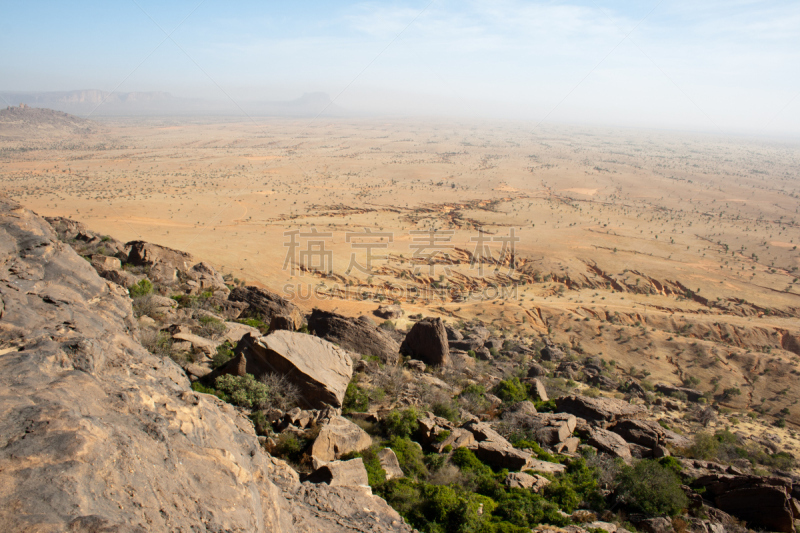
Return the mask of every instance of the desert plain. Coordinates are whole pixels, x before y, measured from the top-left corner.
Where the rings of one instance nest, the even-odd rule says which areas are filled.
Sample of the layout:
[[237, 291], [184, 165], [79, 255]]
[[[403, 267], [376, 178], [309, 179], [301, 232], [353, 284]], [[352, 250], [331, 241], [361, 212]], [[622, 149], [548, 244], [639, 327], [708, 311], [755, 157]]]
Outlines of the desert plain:
[[791, 431], [800, 421], [800, 250], [800, 143], [721, 135], [506, 122], [405, 119], [131, 118], [68, 120], [56, 113], [32, 118], [13, 109], [0, 112], [0, 186], [3, 192], [41, 215], [69, 217], [120, 240], [145, 240], [188, 252], [214, 265], [236, 283], [262, 285], [290, 299], [304, 310], [318, 307], [352, 316], [369, 315], [382, 303], [398, 302], [406, 314], [395, 325], [406, 328], [416, 315], [440, 316], [449, 323], [477, 320], [507, 338], [548, 336], [578, 357], [598, 356], [639, 379], [689, 385], [713, 394], [747, 432], [749, 412], [787, 420]]

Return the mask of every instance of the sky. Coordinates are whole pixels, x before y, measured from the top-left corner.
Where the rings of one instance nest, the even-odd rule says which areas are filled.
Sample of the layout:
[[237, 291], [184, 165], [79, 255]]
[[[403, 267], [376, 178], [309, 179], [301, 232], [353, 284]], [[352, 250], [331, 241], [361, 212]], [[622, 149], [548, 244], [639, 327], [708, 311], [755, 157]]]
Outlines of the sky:
[[369, 2], [254, 2], [121, 0], [113, 2], [1, 1], [0, 10], [0, 92], [93, 89], [122, 92], [165, 91], [180, 96], [227, 102], [235, 114], [237, 101], [290, 100], [311, 92], [326, 92], [336, 105], [352, 113], [391, 116], [438, 116], [617, 126], [768, 135], [800, 135], [800, 1], [741, 0], [539, 1], [502, 0], [486, 1], [457, 0]]

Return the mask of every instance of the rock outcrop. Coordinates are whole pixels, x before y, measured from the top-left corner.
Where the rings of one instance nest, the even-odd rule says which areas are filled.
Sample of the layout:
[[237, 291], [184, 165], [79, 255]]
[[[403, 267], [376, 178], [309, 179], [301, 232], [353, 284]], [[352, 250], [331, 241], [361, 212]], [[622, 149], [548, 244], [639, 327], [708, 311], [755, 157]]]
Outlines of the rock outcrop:
[[228, 298], [230, 301], [247, 303], [248, 307], [241, 313], [245, 316], [260, 316], [265, 322], [270, 323], [273, 317], [280, 315], [291, 319], [292, 329], [296, 330], [303, 326], [305, 322], [302, 314], [299, 308], [284, 298], [267, 290], [253, 286], [247, 286], [245, 287], [236, 287], [230, 293]]
[[379, 357], [382, 362], [393, 366], [398, 363], [400, 347], [398, 343], [369, 321], [349, 318], [332, 312], [314, 309], [308, 319], [308, 326], [312, 333], [343, 348], [362, 355]]
[[311, 449], [311, 456], [320, 461], [331, 461], [339, 459], [347, 453], [361, 451], [369, 447], [372, 443], [371, 437], [362, 429], [352, 422], [340, 416], [334, 416], [322, 428]]
[[438, 318], [428, 318], [418, 321], [410, 330], [403, 343], [401, 350], [410, 354], [415, 358], [433, 366], [445, 366], [450, 364], [449, 349], [446, 330], [443, 321]]
[[556, 404], [558, 411], [570, 413], [576, 416], [597, 424], [604, 425], [623, 419], [632, 419], [644, 417], [646, 411], [642, 406], [632, 405], [624, 401], [611, 398], [591, 397], [579, 395], [572, 395], [556, 399]]
[[321, 409], [326, 406], [341, 407], [345, 392], [353, 372], [352, 361], [345, 351], [324, 340], [314, 336], [296, 332], [282, 330], [260, 337], [248, 334], [241, 338], [237, 346], [237, 355], [206, 378], [211, 380], [222, 374], [242, 375], [247, 374], [258, 376], [269, 373], [273, 373], [283, 376], [299, 388], [301, 405], [311, 409]]
[[174, 362], [151, 355], [135, 339], [137, 328], [125, 290], [100, 278], [91, 266], [60, 240], [44, 220], [7, 199], [0, 198], [0, 411], [0, 520], [4, 531], [117, 531], [121, 532], [168, 531], [305, 532], [411, 531], [386, 503], [361, 488], [301, 483], [296, 472], [261, 449], [250, 421], [216, 397], [191, 391], [185, 374]]

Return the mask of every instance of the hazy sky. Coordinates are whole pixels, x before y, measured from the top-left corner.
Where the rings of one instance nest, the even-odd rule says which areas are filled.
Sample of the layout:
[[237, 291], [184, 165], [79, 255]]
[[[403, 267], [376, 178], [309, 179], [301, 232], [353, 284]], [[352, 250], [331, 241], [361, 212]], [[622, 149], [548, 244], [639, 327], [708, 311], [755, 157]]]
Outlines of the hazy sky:
[[95, 88], [110, 91], [168, 91], [175, 95], [234, 101], [294, 99], [306, 92], [326, 92], [342, 107], [350, 111], [410, 115], [458, 115], [593, 124], [628, 125], [729, 132], [800, 133], [800, 1], [711, 0], [571, 1], [527, 2], [523, 1], [253, 2], [123, 0], [67, 3], [5, 0], [0, 7], [0, 91], [45, 91]]

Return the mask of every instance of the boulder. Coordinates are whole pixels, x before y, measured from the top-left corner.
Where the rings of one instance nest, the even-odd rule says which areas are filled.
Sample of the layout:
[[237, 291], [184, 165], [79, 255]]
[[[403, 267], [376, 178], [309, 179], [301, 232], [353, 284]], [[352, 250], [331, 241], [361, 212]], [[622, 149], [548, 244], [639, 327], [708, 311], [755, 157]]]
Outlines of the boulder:
[[565, 357], [565, 353], [559, 348], [554, 345], [550, 344], [541, 349], [540, 355], [541, 359], [547, 361], [559, 361]]
[[556, 399], [556, 404], [558, 411], [570, 413], [594, 423], [603, 424], [611, 423], [623, 419], [642, 418], [646, 413], [645, 407], [633, 405], [621, 400], [610, 398], [595, 398], [579, 395], [572, 395]]
[[334, 461], [326, 464], [317, 469], [306, 477], [305, 481], [317, 484], [322, 483], [332, 486], [361, 487], [369, 488], [367, 472], [362, 461], [361, 457], [345, 461]]
[[236, 322], [225, 322], [226, 330], [220, 339], [223, 341], [228, 341], [231, 345], [235, 347], [241, 338], [248, 334], [255, 337], [260, 336], [259, 330], [250, 326]]
[[405, 366], [412, 370], [419, 372], [423, 372], [426, 370], [426, 366], [424, 362], [418, 360], [410, 359], [405, 364]]
[[602, 428], [594, 428], [591, 432], [588, 443], [596, 448], [601, 452], [605, 453], [614, 457], [619, 457], [623, 459], [631, 459], [632, 455], [629, 447], [627, 443], [622, 437], [617, 434]]
[[113, 282], [122, 287], [129, 288], [139, 282], [144, 276], [137, 276], [123, 270], [104, 270], [98, 272], [101, 277]]
[[311, 456], [322, 461], [332, 461], [340, 458], [347, 453], [362, 451], [371, 445], [372, 439], [364, 430], [352, 422], [340, 416], [334, 416], [321, 429], [311, 448]]
[[374, 314], [379, 317], [384, 319], [393, 320], [400, 318], [403, 314], [403, 312], [399, 305], [380, 305], [377, 310], [373, 311]]
[[354, 319], [331, 312], [314, 309], [308, 319], [308, 326], [312, 333], [346, 349], [362, 355], [378, 357], [383, 363], [394, 366], [398, 363], [400, 346], [381, 329], [365, 320]]
[[791, 482], [780, 478], [739, 475], [711, 474], [696, 479], [692, 484], [693, 489], [705, 488], [704, 498], [712, 502], [719, 509], [747, 523], [748, 527], [789, 533], [794, 531], [794, 517], [792, 508], [791, 493], [792, 487]]
[[178, 279], [178, 270], [172, 264], [166, 263], [156, 263], [149, 268], [148, 277], [154, 282], [166, 285], [171, 285], [177, 283]]
[[191, 267], [187, 273], [187, 277], [196, 283], [192, 288], [192, 293], [200, 293], [209, 291], [216, 292], [228, 293], [229, 289], [226, 285], [221, 275], [209, 264], [205, 262], [199, 262]]
[[544, 367], [534, 362], [529, 368], [527, 375], [528, 378], [537, 378], [546, 376], [548, 372]]
[[309, 408], [323, 408], [328, 405], [335, 407], [341, 407], [345, 392], [353, 372], [353, 366], [350, 358], [345, 351], [324, 340], [314, 336], [290, 331], [278, 331], [266, 336], [258, 337], [248, 334], [241, 339], [237, 347], [237, 356], [210, 375], [209, 380], [221, 374], [233, 374], [240, 375], [244, 372], [259, 376], [269, 372], [284, 376], [299, 388], [301, 401]]
[[186, 274], [195, 262], [192, 256], [188, 253], [143, 241], [131, 241], [126, 244], [128, 251], [127, 262], [137, 266], [148, 266], [152, 268], [157, 265], [165, 265]]
[[483, 342], [479, 340], [473, 339], [458, 339], [456, 340], [448, 340], [448, 345], [450, 349], [457, 350], [461, 350], [466, 352], [471, 351], [476, 351], [483, 348]]
[[635, 524], [637, 528], [647, 533], [675, 533], [672, 524], [669, 518], [663, 517], [658, 517], [654, 518], [642, 519], [636, 521]]
[[244, 287], [236, 287], [230, 292], [228, 299], [234, 302], [242, 302], [247, 304], [248, 306], [242, 314], [245, 316], [261, 316], [267, 323], [271, 322], [273, 316], [280, 315], [288, 317], [292, 320], [292, 325], [291, 330], [295, 331], [301, 328], [305, 324], [303, 315], [298, 307], [284, 298], [267, 290], [253, 286], [248, 286]]
[[403, 477], [405, 475], [401, 468], [397, 457], [394, 451], [390, 448], [383, 448], [377, 455], [381, 466], [385, 472], [387, 480]]
[[621, 420], [610, 426], [608, 429], [621, 436], [625, 441], [639, 445], [651, 449], [664, 445], [666, 441], [666, 435], [663, 428], [656, 421], [646, 420], [631, 419], [627, 420]]
[[492, 441], [484, 441], [478, 443], [471, 448], [478, 459], [498, 469], [505, 468], [509, 470], [526, 470], [531, 469], [531, 465], [535, 460], [531, 453], [520, 450], [515, 448], [506, 442]]
[[274, 332], [274, 331], [283, 330], [294, 331], [295, 321], [291, 317], [284, 315], [274, 315], [271, 320], [269, 324], [269, 331]]
[[580, 439], [577, 437], [568, 437], [563, 441], [554, 446], [555, 452], [563, 454], [574, 454], [578, 449], [581, 443]]
[[530, 386], [529, 388], [530, 392], [536, 400], [543, 401], [548, 401], [549, 399], [546, 389], [542, 381], [536, 378], [534, 378], [527, 381]]
[[488, 348], [482, 346], [476, 349], [475, 352], [477, 359], [485, 361], [491, 361], [494, 359], [490, 352]]
[[507, 487], [512, 488], [528, 489], [534, 492], [538, 492], [551, 483], [549, 479], [539, 475], [530, 475], [523, 472], [511, 472], [505, 478], [504, 483]]
[[122, 266], [119, 258], [96, 254], [91, 256], [91, 265], [99, 272], [109, 270], [120, 270]]
[[448, 341], [458, 341], [463, 340], [463, 336], [461, 332], [453, 327], [446, 324], [445, 328], [447, 336]]
[[671, 396], [676, 393], [685, 394], [689, 401], [693, 402], [697, 402], [703, 395], [702, 391], [694, 389], [667, 384], [659, 383], [654, 386], [656, 391], [660, 392], [668, 396]]
[[426, 318], [414, 324], [406, 337], [401, 348], [413, 357], [422, 361], [431, 366], [446, 366], [450, 363], [448, 342], [444, 324], [440, 318]]
[[172, 339], [175, 341], [182, 341], [190, 343], [194, 349], [203, 353], [207, 357], [211, 358], [216, 354], [216, 350], [220, 343], [194, 334], [180, 331], [172, 334]]

